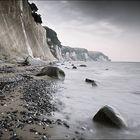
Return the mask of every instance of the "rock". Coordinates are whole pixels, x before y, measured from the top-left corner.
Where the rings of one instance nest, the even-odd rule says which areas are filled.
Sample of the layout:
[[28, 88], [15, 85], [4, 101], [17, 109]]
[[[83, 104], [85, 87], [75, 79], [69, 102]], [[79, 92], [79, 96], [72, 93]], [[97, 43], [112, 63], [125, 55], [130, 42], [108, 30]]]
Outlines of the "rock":
[[118, 111], [112, 107], [107, 105], [106, 105], [100, 109], [93, 118], [94, 121], [107, 125], [113, 126], [119, 128], [127, 127], [127, 125], [125, 121]]
[[30, 132], [35, 133], [36, 133], [36, 130], [34, 129], [30, 129]]
[[72, 69], [77, 69], [77, 67], [75, 66], [73, 66]]
[[35, 76], [45, 76], [46, 75], [50, 77], [55, 78], [62, 80], [64, 80], [65, 76], [65, 75], [64, 71], [57, 67], [49, 66], [45, 67]]
[[93, 86], [97, 86], [96, 82], [94, 80], [88, 79], [86, 77], [85, 82], [93, 84], [91, 85]]
[[19, 62], [20, 65], [23, 66], [29, 66], [30, 64], [29, 59], [29, 55], [23, 62]]
[[66, 128], [70, 128], [70, 126], [65, 122], [63, 122], [63, 124]]
[[78, 65], [81, 67], [87, 67], [87, 65], [81, 64], [83, 65]]
[[0, 92], [0, 100], [2, 100], [6, 97], [5, 96], [1, 90]]

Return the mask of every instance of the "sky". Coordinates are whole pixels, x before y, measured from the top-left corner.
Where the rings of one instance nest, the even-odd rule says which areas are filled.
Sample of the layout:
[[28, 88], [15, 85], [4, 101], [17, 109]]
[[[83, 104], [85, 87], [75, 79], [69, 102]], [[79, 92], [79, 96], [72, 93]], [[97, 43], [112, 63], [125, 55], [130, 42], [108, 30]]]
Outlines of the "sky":
[[140, 61], [140, 0], [56, 0], [58, 1], [52, 0], [30, 0], [31, 4], [33, 1], [37, 6], [39, 10], [38, 13], [42, 15], [43, 24], [51, 28], [57, 32], [59, 40], [61, 41], [62, 45], [73, 47], [85, 48], [91, 51], [100, 51], [107, 55], [111, 60], [116, 61]]

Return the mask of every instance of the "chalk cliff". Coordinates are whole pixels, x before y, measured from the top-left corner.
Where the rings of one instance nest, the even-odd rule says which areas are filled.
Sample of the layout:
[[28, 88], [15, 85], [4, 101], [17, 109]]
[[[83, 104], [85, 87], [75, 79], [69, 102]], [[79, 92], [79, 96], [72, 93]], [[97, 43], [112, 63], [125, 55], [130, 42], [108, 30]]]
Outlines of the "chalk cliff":
[[108, 56], [107, 56], [101, 52], [97, 51], [89, 51], [88, 53], [90, 58], [95, 61], [111, 61]]
[[53, 60], [55, 59], [51, 52], [49, 48], [49, 46], [46, 41], [47, 40], [46, 36], [46, 31], [42, 26], [41, 24], [35, 22], [32, 16], [31, 9], [29, 5], [27, 0], [4, 0], [0, 1], [0, 59], [13, 59], [24, 58], [30, 55], [30, 56], [47, 60]]
[[69, 61], [110, 61], [110, 59], [105, 55], [101, 52], [91, 51], [86, 50], [88, 49], [80, 48], [73, 48], [66, 46], [62, 46], [62, 55], [64, 59], [64, 60]]

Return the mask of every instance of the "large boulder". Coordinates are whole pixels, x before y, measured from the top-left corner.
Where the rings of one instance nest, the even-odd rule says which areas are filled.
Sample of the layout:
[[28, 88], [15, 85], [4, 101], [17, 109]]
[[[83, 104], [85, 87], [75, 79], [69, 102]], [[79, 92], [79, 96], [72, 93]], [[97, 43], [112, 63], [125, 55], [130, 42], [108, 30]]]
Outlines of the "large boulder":
[[51, 66], [46, 66], [48, 67], [44, 67], [36, 76], [45, 76], [46, 75], [50, 77], [62, 80], [64, 80], [65, 76], [65, 75], [64, 71], [57, 67]]
[[122, 128], [127, 127], [127, 123], [125, 121], [118, 111], [114, 108], [110, 106], [106, 105], [100, 109], [93, 118], [94, 121], [107, 125], [119, 128]]

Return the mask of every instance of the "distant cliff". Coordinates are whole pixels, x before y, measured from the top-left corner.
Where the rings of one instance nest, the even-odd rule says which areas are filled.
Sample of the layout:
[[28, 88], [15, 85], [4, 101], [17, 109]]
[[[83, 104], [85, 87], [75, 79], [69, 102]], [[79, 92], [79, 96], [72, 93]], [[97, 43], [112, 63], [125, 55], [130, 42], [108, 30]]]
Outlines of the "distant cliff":
[[95, 51], [89, 51], [88, 53], [90, 58], [95, 61], [111, 61], [111, 59], [108, 59], [110, 58], [101, 52]]
[[67, 46], [63, 46], [62, 49], [62, 55], [65, 60], [70, 61], [78, 61], [76, 60], [80, 61], [84, 61], [89, 60], [88, 54], [88, 50], [87, 50], [83, 48], [72, 48]]
[[35, 22], [35, 20], [33, 17], [32, 12], [27, 0], [3, 0], [5, 1], [0, 1], [0, 59], [11, 59], [24, 58], [30, 55], [30, 56], [40, 58], [47, 60], [53, 60], [55, 59], [51, 52], [49, 48], [49, 46], [46, 41], [47, 40], [46, 31], [42, 26], [41, 24]]
[[90, 51], [86, 50], [88, 49], [80, 48], [72, 48], [67, 46], [63, 46], [62, 49], [62, 55], [64, 59], [64, 60], [69, 61], [110, 61], [110, 59], [108, 58], [109, 57], [100, 52]]

